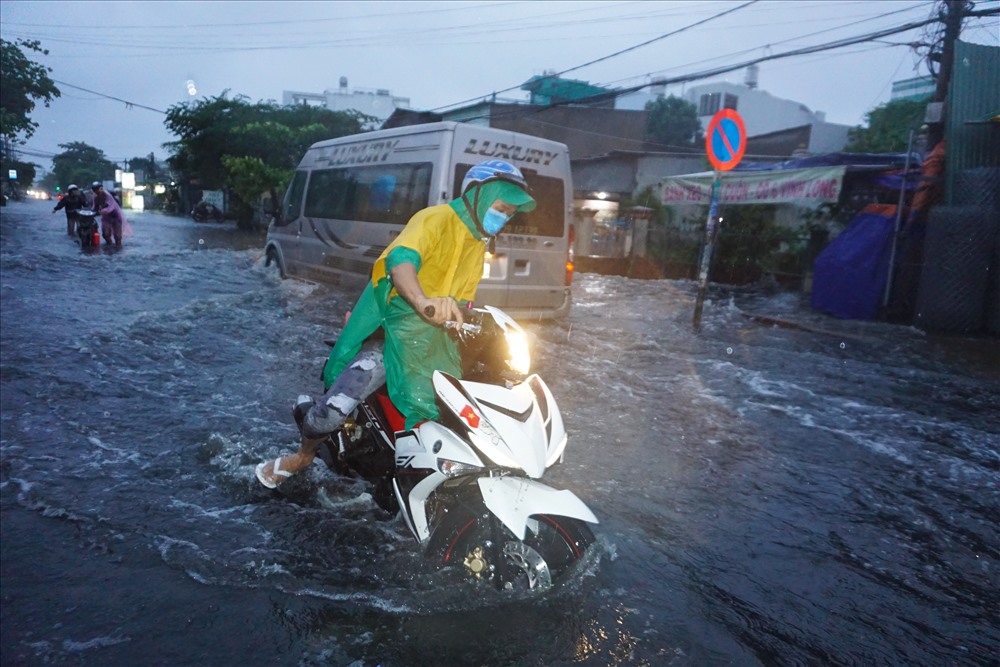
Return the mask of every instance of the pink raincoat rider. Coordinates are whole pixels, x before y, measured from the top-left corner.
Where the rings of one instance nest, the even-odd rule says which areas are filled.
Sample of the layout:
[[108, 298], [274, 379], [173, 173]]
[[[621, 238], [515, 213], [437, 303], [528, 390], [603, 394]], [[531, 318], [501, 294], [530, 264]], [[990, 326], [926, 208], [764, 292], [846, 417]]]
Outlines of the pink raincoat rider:
[[130, 231], [128, 224], [118, 203], [111, 193], [107, 192], [101, 183], [95, 181], [91, 187], [95, 195], [93, 210], [101, 215], [101, 232], [106, 244], [110, 244], [113, 235], [116, 246], [121, 246], [123, 236], [126, 231]]

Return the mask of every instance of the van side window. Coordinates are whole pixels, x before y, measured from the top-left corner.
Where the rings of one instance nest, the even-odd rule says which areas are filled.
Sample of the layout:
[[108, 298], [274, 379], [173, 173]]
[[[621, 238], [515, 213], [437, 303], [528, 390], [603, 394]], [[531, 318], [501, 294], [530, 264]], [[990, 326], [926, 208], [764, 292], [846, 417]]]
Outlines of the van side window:
[[309, 217], [405, 225], [414, 214], [428, 205], [432, 170], [433, 164], [429, 163], [364, 166], [325, 169], [312, 171], [306, 198], [305, 215]]
[[[530, 193], [537, 202], [536, 209], [528, 213], [518, 213], [504, 229], [504, 233], [553, 237], [563, 237], [565, 230], [565, 198], [564, 181], [558, 178], [541, 176], [529, 169], [521, 169], [530, 188]], [[457, 164], [454, 177], [453, 197], [459, 197], [461, 185], [465, 175], [473, 165], [469, 164]]]
[[285, 194], [279, 216], [276, 221], [276, 225], [283, 226], [295, 221], [299, 218], [307, 176], [307, 171], [296, 171], [293, 179]]

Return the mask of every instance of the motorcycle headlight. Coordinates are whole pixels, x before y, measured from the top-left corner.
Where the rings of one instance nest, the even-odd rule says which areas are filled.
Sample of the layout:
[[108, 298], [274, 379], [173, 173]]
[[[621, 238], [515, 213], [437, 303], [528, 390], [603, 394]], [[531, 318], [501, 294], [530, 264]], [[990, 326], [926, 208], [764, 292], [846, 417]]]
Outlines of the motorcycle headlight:
[[508, 363], [512, 371], [521, 375], [526, 375], [529, 373], [531, 364], [530, 355], [527, 338], [522, 331], [506, 330], [505, 335], [510, 355]]
[[439, 458], [437, 461], [439, 471], [443, 474], [449, 477], [476, 473], [482, 470], [481, 466], [454, 461], [454, 460]]

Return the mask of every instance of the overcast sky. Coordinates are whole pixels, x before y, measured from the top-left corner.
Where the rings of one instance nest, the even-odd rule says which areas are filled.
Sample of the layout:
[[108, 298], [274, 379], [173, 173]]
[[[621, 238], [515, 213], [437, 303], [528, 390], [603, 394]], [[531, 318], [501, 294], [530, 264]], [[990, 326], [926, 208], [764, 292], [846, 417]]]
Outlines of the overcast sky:
[[[613, 54], [746, 4], [746, 0], [586, 2], [290, 2], [77, 2], [4, 0], [0, 7], [0, 30], [4, 39], [38, 39], [51, 53], [28, 55], [50, 68], [63, 94], [47, 109], [39, 106], [31, 116], [40, 126], [25, 148], [25, 158], [50, 169], [48, 157], [61, 151], [59, 144], [80, 140], [101, 149], [113, 162], [154, 152], [159, 160], [168, 156], [161, 144], [174, 139], [163, 126], [164, 114], [79, 90], [85, 89], [157, 110], [228, 91], [254, 100], [281, 100], [283, 90], [317, 92], [337, 88], [341, 75], [356, 89], [388, 89], [394, 95], [410, 99], [412, 109], [436, 109], [511, 88], [500, 97], [527, 99], [518, 86], [535, 74], [569, 71], [564, 76], [616, 88], [643, 84], [655, 77], [689, 74], [762, 56], [860, 35], [932, 17], [936, 2], [899, 0], [759, 1], [722, 17], [609, 58]], [[930, 38], [926, 28], [839, 50], [761, 63], [758, 87], [775, 96], [798, 101], [836, 123], [860, 125], [867, 111], [889, 100], [891, 82], [928, 73], [922, 57], [905, 44]], [[996, 17], [969, 22], [962, 36], [967, 41], [998, 46], [1000, 28]], [[743, 70], [705, 80], [743, 81]], [[977, 2], [977, 8], [997, 8], [999, 1]], [[676, 84], [666, 92], [681, 95], [685, 87]], [[189, 96], [187, 81], [195, 82], [197, 96]]]

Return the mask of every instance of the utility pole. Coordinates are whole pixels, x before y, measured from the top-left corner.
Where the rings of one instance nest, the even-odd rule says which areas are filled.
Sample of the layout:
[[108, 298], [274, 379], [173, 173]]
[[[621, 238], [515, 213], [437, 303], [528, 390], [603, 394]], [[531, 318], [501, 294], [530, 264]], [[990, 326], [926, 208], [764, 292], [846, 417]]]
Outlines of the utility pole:
[[947, 97], [954, 64], [955, 41], [959, 38], [963, 19], [969, 4], [967, 0], [944, 0], [940, 13], [944, 28], [940, 58], [940, 66], [937, 78], [935, 92], [930, 102], [942, 109], [938, 121], [929, 125], [927, 147], [932, 148], [944, 137], [944, 125], [946, 110], [943, 109]]

